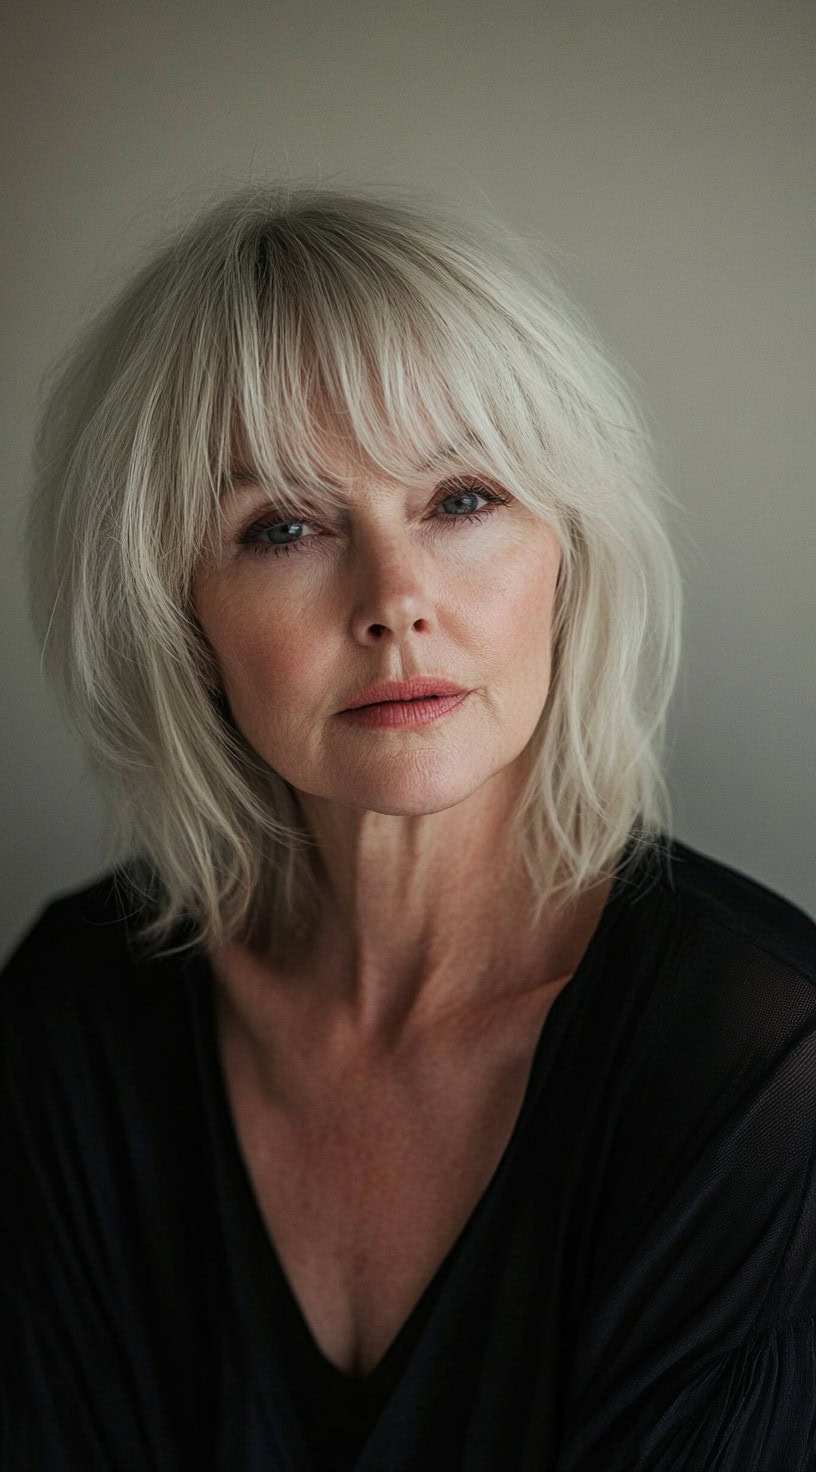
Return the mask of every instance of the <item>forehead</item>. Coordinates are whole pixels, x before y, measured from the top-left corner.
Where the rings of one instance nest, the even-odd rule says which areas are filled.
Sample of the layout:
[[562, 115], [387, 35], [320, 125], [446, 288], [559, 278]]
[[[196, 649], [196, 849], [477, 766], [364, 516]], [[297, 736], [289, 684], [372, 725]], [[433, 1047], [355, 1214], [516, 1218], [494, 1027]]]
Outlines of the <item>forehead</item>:
[[[359, 478], [375, 475], [381, 478], [385, 472], [359, 449], [350, 450], [347, 436], [333, 437], [330, 432], [323, 432], [311, 442], [318, 450], [319, 472], [322, 479], [330, 482], [340, 491], [347, 491]], [[443, 442], [429, 455], [415, 455], [405, 451], [398, 457], [404, 475], [421, 481], [438, 473], [455, 460], [465, 457], [481, 447], [478, 436], [467, 431], [456, 440]], [[240, 493], [241, 489], [257, 486], [263, 475], [248, 447], [244, 435], [238, 435], [231, 456], [229, 470], [222, 487], [222, 495]], [[295, 490], [309, 489], [309, 477], [287, 462], [290, 457], [282, 457], [276, 467], [276, 478]]]

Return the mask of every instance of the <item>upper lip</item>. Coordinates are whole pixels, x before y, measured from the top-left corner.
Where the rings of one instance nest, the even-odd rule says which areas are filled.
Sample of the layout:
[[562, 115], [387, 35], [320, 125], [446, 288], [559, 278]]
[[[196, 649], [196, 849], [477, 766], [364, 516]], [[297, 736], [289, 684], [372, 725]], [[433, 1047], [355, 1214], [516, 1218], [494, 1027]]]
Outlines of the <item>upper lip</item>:
[[439, 696], [443, 695], [464, 694], [469, 693], [452, 681], [439, 677], [416, 677], [404, 682], [390, 681], [370, 686], [363, 690], [350, 701], [344, 709], [352, 709], [370, 704], [413, 699], [435, 695]]

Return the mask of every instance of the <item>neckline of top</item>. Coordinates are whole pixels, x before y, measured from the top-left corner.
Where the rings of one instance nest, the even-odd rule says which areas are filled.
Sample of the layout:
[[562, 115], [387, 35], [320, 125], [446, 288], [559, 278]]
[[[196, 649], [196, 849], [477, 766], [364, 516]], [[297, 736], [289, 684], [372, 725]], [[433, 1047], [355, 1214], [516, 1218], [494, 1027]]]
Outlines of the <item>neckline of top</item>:
[[467, 1242], [473, 1240], [492, 1203], [497, 1200], [515, 1158], [546, 1071], [546, 1063], [555, 1046], [555, 1033], [561, 1031], [580, 997], [611, 926], [629, 892], [632, 880], [622, 875], [632, 847], [631, 839], [619, 858], [611, 888], [595, 928], [569, 983], [558, 992], [539, 1029], [520, 1107], [506, 1145], [494, 1171], [460, 1231], [377, 1364], [364, 1377], [348, 1373], [329, 1360], [318, 1345], [286, 1274], [258, 1203], [232, 1114], [218, 1046], [215, 974], [202, 947], [188, 953], [185, 965], [191, 1001], [199, 1021], [215, 1127], [227, 1155], [227, 1174], [236, 1197], [233, 1203], [251, 1234], [253, 1258], [259, 1266], [267, 1270], [299, 1326], [301, 1339], [311, 1349], [313, 1360], [325, 1367], [325, 1377], [359, 1395], [376, 1395], [377, 1388], [386, 1378], [412, 1327], [464, 1251]]

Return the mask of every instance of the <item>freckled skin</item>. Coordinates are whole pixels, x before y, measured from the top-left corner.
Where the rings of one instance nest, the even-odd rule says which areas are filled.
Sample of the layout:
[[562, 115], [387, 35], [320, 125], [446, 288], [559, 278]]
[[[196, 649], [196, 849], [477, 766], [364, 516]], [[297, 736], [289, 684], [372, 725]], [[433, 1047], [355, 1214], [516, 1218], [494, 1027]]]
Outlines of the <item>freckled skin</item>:
[[[517, 963], [523, 974], [531, 938], [520, 934], [521, 878], [516, 855], [506, 853], [507, 818], [526, 771], [527, 748], [549, 692], [553, 606], [561, 551], [556, 532], [516, 501], [493, 506], [478, 524], [453, 525], [455, 517], [487, 509], [483, 497], [462, 506], [445, 498], [445, 478], [406, 488], [357, 467], [339, 452], [331, 458], [336, 478], [348, 477], [349, 514], [301, 524], [303, 546], [289, 555], [259, 554], [234, 540], [252, 524], [271, 517], [264, 493], [244, 492], [228, 517], [225, 543], [214, 566], [201, 570], [193, 585], [195, 611], [217, 660], [234, 720], [255, 750], [294, 787], [319, 843], [327, 875], [325, 925], [311, 940], [310, 964], [370, 1029], [395, 1010], [404, 1016], [418, 1004], [440, 1006], [470, 985], [480, 997], [492, 977]], [[362, 729], [336, 715], [362, 687], [384, 679], [406, 679], [415, 674], [445, 675], [472, 692], [455, 711], [428, 726]]]
[[[438, 482], [409, 492], [361, 472], [351, 483], [348, 517], [304, 532], [311, 545], [288, 556], [259, 555], [234, 540], [271, 511], [260, 493], [235, 510], [221, 560], [193, 583], [196, 612], [217, 659], [234, 720], [256, 751], [292, 785], [319, 843], [327, 878], [322, 923], [284, 967], [231, 942], [211, 954], [218, 990], [220, 1049], [227, 1093], [258, 1205], [307, 1323], [324, 1354], [345, 1371], [366, 1374], [378, 1363], [470, 1215], [502, 1157], [521, 1107], [535, 1044], [550, 1008], [586, 949], [608, 894], [609, 882], [588, 892], [565, 919], [547, 915], [535, 935], [526, 924], [526, 878], [508, 840], [508, 819], [528, 769], [529, 743], [549, 693], [553, 607], [561, 551], [554, 531], [517, 503], [497, 507], [478, 524], [447, 525], [459, 512]], [[444, 675], [472, 692], [456, 710], [427, 726], [362, 729], [336, 716], [364, 686], [416, 674]]]

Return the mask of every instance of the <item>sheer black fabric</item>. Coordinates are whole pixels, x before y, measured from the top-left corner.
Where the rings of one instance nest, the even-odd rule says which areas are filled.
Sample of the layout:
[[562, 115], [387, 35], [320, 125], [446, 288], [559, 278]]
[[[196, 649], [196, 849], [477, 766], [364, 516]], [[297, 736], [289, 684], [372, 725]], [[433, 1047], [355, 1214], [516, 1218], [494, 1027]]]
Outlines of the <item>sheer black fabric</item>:
[[47, 904], [0, 974], [2, 1069], [2, 1343], [0, 1463], [5, 1472], [507, 1472], [816, 1472], [816, 923], [799, 908], [755, 881], [680, 842], [666, 839], [617, 880], [589, 947], [539, 1032], [520, 1115], [496, 1173], [407, 1321], [372, 1375], [356, 1381], [323, 1357], [290, 1289], [255, 1200], [230, 1113], [216, 1048], [213, 977], [203, 952], [148, 963], [140, 954], [111, 875]]

